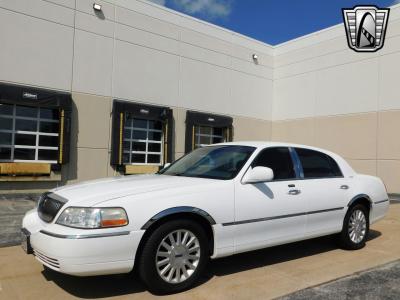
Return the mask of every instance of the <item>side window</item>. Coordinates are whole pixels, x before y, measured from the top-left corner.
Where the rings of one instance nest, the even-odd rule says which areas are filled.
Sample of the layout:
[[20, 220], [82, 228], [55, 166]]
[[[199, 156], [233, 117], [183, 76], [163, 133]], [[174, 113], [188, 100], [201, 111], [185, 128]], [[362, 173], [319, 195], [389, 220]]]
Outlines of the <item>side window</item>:
[[301, 162], [303, 168], [304, 178], [318, 178], [335, 177], [342, 176], [340, 169], [335, 160], [329, 156], [323, 153], [317, 151], [306, 149], [296, 148], [296, 151]]
[[292, 179], [296, 177], [293, 164], [290, 153], [288, 148], [284, 147], [276, 147], [272, 148], [268, 148], [262, 151], [255, 159], [252, 164], [252, 167], [261, 166], [268, 167], [272, 169], [274, 173], [274, 179], [277, 180]]

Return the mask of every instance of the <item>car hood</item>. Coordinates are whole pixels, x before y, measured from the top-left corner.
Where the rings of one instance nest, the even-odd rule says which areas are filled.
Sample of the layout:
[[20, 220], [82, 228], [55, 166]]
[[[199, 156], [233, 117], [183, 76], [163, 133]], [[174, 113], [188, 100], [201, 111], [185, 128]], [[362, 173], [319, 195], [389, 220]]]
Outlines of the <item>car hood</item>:
[[109, 178], [94, 180], [66, 186], [54, 189], [52, 192], [68, 200], [68, 205], [89, 206], [93, 206], [105, 201], [135, 195], [146, 193], [174, 190], [180, 188], [186, 188], [203, 185], [212, 184], [216, 180], [199, 178], [161, 175], [155, 174], [153, 175], [134, 175]]

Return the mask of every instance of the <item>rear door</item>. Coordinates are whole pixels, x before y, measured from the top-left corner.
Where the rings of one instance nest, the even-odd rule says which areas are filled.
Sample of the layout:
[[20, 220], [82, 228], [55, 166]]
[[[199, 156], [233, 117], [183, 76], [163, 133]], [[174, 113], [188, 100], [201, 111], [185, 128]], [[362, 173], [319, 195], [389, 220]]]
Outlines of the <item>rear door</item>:
[[270, 147], [262, 150], [254, 160], [251, 165], [252, 168], [259, 166], [263, 166], [271, 168], [274, 173], [274, 180], [269, 182], [250, 184], [243, 184], [239, 181], [235, 186], [235, 222], [225, 225], [230, 226], [234, 226], [235, 240], [235, 248], [237, 252], [256, 249], [272, 245], [301, 239], [304, 235], [306, 217], [304, 213], [306, 208], [306, 201], [298, 186], [297, 173], [289, 148], [285, 147]]
[[302, 194], [306, 198], [307, 206], [307, 213], [305, 234], [309, 237], [332, 233], [340, 231], [342, 227], [343, 218], [346, 211], [346, 203], [350, 187], [346, 178], [344, 178], [340, 169], [335, 160], [325, 153], [309, 149], [301, 148], [295, 148], [295, 152], [300, 163], [301, 171], [303, 180], [301, 180]]

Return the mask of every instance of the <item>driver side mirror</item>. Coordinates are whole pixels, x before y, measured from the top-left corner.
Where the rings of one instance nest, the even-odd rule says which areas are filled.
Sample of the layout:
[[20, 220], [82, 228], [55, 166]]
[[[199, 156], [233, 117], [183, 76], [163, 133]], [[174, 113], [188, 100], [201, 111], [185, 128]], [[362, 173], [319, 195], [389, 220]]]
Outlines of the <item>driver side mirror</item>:
[[258, 167], [250, 168], [245, 175], [242, 180], [243, 185], [244, 184], [255, 183], [265, 182], [273, 180], [274, 176], [273, 171], [271, 168], [259, 166]]
[[172, 164], [170, 163], [166, 163], [165, 165], [164, 163], [163, 169], [169, 168], [168, 167]]

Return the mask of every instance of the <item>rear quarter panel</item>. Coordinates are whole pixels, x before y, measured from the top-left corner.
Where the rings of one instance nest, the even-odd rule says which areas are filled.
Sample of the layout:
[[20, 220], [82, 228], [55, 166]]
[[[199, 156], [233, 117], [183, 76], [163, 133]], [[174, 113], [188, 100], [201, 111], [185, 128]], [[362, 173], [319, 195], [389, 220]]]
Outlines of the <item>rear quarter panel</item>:
[[370, 221], [371, 224], [377, 221], [385, 216], [388, 210], [389, 206], [389, 198], [386, 191], [384, 184], [380, 178], [372, 176], [360, 174], [356, 174], [351, 180], [352, 181], [351, 186], [351, 199], [352, 199], [361, 195], [367, 195], [371, 202]]

